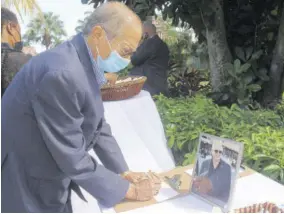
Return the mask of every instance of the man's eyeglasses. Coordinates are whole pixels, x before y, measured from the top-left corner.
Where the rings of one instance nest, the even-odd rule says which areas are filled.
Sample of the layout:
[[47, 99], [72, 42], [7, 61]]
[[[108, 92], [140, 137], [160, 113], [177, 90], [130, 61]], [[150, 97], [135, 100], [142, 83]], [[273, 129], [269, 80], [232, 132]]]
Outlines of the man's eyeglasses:
[[220, 150], [214, 150], [215, 154], [219, 154], [217, 153], [222, 154], [222, 151]]

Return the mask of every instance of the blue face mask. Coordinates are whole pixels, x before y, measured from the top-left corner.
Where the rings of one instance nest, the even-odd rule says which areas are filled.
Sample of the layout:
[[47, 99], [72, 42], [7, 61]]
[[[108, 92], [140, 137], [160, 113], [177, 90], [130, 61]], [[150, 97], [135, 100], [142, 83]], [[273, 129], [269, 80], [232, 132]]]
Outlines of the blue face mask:
[[[102, 59], [102, 58], [99, 54], [99, 52], [97, 48], [98, 54], [98, 58], [97, 60], [98, 66], [102, 72], [103, 71], [104, 71], [112, 73], [118, 72], [121, 70], [122, 70], [128, 66], [130, 62], [130, 60], [122, 57], [119, 55], [117, 51], [113, 51], [113, 49], [110, 54], [106, 59]], [[110, 44], [109, 45], [110, 47]]]
[[117, 52], [118, 51], [112, 51], [111, 53], [106, 59], [102, 59], [102, 57], [100, 56], [98, 56], [98, 64], [99, 68], [103, 71], [110, 72], [115, 73], [113, 72], [118, 72], [121, 70], [122, 70], [128, 66], [130, 62], [131, 61], [127, 59], [120, 56]]

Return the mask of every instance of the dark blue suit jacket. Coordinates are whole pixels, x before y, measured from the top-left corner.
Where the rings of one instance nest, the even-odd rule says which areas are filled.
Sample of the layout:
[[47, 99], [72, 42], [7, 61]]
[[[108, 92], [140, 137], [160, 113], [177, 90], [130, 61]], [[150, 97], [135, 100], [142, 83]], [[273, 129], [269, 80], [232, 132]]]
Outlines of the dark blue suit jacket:
[[167, 81], [169, 65], [169, 51], [168, 47], [166, 43], [160, 39], [158, 35], [156, 35], [153, 37], [148, 39], [141, 44], [133, 54], [131, 58], [131, 61], [134, 67], [130, 72], [131, 75], [146, 76], [147, 78], [143, 88], [151, 93], [151, 95], [156, 95], [161, 93], [166, 94], [168, 93], [168, 85]]
[[[1, 161], [2, 181], [1, 197], [2, 212], [71, 212], [70, 195], [72, 188], [78, 191], [78, 185], [95, 197], [101, 204], [110, 207], [120, 202], [124, 197], [130, 184], [118, 174], [128, 170], [127, 164], [117, 143], [112, 136], [110, 128], [104, 118], [104, 110], [99, 88], [84, 39], [81, 35], [77, 35], [71, 40], [32, 58], [15, 77], [7, 89], [2, 99], [2, 157]], [[88, 151], [93, 148], [104, 165], [100, 165], [89, 155]]]
[[212, 159], [208, 159], [210, 160], [205, 160], [202, 164], [199, 171], [199, 176], [203, 176], [208, 177], [212, 184], [212, 188], [213, 188], [211, 192], [209, 192], [209, 195], [226, 203], [227, 203], [230, 195], [231, 185], [231, 167], [226, 162], [221, 159], [219, 164], [217, 168], [215, 170], [213, 167]]

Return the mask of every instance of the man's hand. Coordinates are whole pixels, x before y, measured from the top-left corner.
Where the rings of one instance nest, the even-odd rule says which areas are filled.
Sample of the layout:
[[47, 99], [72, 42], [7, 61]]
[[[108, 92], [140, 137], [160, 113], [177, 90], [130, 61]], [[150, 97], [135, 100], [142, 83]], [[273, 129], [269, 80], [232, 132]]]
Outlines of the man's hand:
[[151, 183], [149, 179], [145, 178], [143, 178], [138, 182], [140, 183], [133, 184], [131, 183], [129, 187], [128, 191], [125, 197], [125, 198], [130, 200], [145, 201], [150, 200], [152, 199], [154, 195], [153, 192], [153, 188]]
[[194, 184], [193, 182], [194, 187], [199, 193], [204, 194], [208, 194], [212, 189], [212, 184], [210, 180], [206, 177], [198, 177], [194, 179]]
[[108, 82], [109, 83], [112, 85], [115, 85], [116, 81], [118, 77], [118, 75], [113, 73], [105, 73], [104, 75]]
[[140, 172], [133, 172], [129, 171], [122, 174], [123, 179], [124, 178], [132, 183], [136, 184], [140, 182], [140, 181], [145, 179], [149, 179], [153, 188], [153, 193], [154, 195], [158, 194], [159, 191], [161, 187], [161, 179], [156, 173], [149, 171], [148, 173]]
[[126, 171], [128, 172], [124, 172], [122, 175], [123, 178], [131, 182], [131, 183], [135, 183], [139, 181], [139, 179], [146, 176], [146, 173], [142, 172], [138, 172]]
[[157, 195], [158, 194], [160, 189], [161, 189], [161, 178], [155, 173], [150, 171], [150, 172], [147, 173], [147, 174], [151, 181], [153, 186], [154, 195]]
[[[161, 180], [159, 176], [153, 172], [149, 171], [148, 173], [137, 172], [133, 172], [129, 171], [122, 174], [122, 177], [131, 182], [131, 186], [129, 189], [129, 194], [127, 194], [126, 198], [131, 199], [131, 196], [135, 200], [147, 200], [151, 199], [154, 195], [157, 195], [161, 187]], [[148, 191], [152, 191], [151, 192], [150, 196]], [[134, 190], [135, 188], [135, 194], [132, 192], [134, 192], [133, 188]], [[134, 194], [135, 196], [135, 197], [132, 195]]]

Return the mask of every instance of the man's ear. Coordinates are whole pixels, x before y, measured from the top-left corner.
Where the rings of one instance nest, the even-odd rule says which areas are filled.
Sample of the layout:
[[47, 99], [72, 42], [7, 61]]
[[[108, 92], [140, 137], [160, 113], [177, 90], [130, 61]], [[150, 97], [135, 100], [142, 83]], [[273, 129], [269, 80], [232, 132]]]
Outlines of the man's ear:
[[12, 31], [13, 29], [13, 27], [11, 23], [6, 23], [8, 24], [4, 25], [7, 31], [10, 35], [13, 35]]
[[102, 27], [98, 26], [97, 26], [93, 27], [93, 28], [90, 35], [91, 35], [91, 37], [96, 44], [98, 44], [100, 40], [104, 37], [104, 33], [105, 33]]

